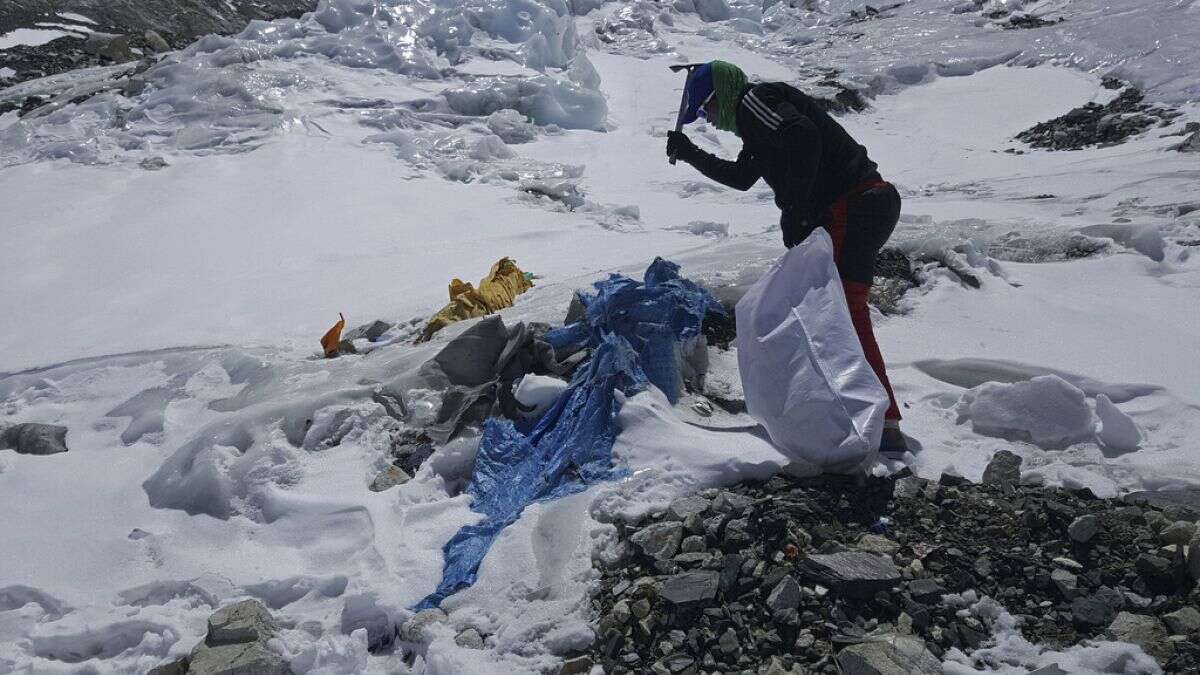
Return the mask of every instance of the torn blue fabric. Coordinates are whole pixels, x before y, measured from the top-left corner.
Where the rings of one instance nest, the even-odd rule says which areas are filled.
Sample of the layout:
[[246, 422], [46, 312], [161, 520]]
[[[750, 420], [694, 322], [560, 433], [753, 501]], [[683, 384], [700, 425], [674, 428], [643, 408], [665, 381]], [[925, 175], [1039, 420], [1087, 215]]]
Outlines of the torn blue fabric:
[[417, 610], [438, 606], [445, 597], [474, 583], [479, 566], [497, 535], [518, 518], [525, 507], [531, 503], [563, 497], [617, 475], [611, 465], [611, 450], [618, 431], [615, 418], [620, 406], [615, 391], [630, 396], [647, 388], [647, 379], [630, 344], [620, 336], [606, 335], [587, 364], [577, 372], [571, 384], [526, 438], [508, 420], [488, 419], [474, 464], [474, 475], [467, 491], [473, 496], [472, 509], [486, 516], [480, 523], [463, 527], [444, 547], [444, 578], [436, 591], [417, 604]]
[[657, 257], [646, 270], [643, 283], [614, 273], [608, 280], [595, 283], [596, 295], [578, 294], [586, 310], [585, 320], [548, 332], [543, 338], [558, 351], [570, 351], [585, 347], [595, 347], [606, 333], [615, 333], [625, 338], [637, 352], [648, 380], [662, 391], [673, 404], [682, 394], [680, 371], [680, 344], [700, 335], [705, 314], [712, 313], [727, 316], [726, 311], [709, 292], [693, 282], [680, 276], [678, 264]]

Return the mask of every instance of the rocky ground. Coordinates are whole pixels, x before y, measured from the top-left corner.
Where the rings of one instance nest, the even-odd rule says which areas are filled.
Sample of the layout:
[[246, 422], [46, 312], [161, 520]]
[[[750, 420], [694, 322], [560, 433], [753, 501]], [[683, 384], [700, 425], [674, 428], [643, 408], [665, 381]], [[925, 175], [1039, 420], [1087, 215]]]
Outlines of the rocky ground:
[[[1057, 118], [1036, 125], [1018, 134], [1017, 139], [1036, 148], [1055, 150], [1075, 150], [1091, 146], [1108, 146], [1118, 144], [1155, 126], [1167, 126], [1180, 116], [1180, 112], [1158, 105], [1144, 103], [1144, 94], [1136, 88], [1128, 87], [1107, 104], [1092, 103], [1076, 108]], [[1106, 80], [1105, 85], [1110, 88], [1120, 88], [1122, 84], [1113, 80]]]
[[1100, 499], [1088, 491], [1019, 484], [1019, 457], [1002, 450], [978, 485], [949, 474], [934, 482], [909, 475], [868, 479], [826, 476], [802, 480], [779, 474], [765, 482], [701, 491], [640, 522], [618, 524], [622, 546], [616, 562], [598, 563], [602, 579], [593, 598], [596, 643], [572, 665], [602, 664], [606, 673], [871, 673], [935, 672], [949, 649], [968, 653], [990, 644], [994, 627], [986, 613], [963, 611], [987, 596], [1017, 617], [1022, 634], [1032, 642], [1064, 648], [1096, 637], [1137, 643], [1170, 673], [1200, 670], [1200, 595], [1195, 584], [1200, 575], [1199, 494], [1191, 493], [1135, 494], [1122, 500]]
[[0, 50], [0, 68], [15, 71], [8, 77], [0, 77], [0, 88], [24, 81], [80, 68], [123, 62], [159, 52], [183, 48], [205, 34], [236, 34], [251, 20], [297, 16], [316, 7], [316, 0], [234, 0], [9, 0], [0, 4], [0, 35], [21, 28], [42, 28], [52, 24], [71, 34], [37, 46], [22, 45]]

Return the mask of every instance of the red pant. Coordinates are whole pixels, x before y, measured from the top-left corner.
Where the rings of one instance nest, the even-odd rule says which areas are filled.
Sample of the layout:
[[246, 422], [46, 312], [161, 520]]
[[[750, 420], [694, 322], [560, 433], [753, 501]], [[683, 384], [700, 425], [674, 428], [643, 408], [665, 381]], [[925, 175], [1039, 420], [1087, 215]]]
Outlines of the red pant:
[[900, 197], [893, 187], [881, 179], [865, 182], [841, 197], [831, 207], [827, 227], [832, 238], [835, 258], [842, 280], [852, 322], [867, 360], [888, 393], [890, 404], [885, 414], [885, 420], [899, 421], [901, 416], [872, 327], [868, 299], [873, 278], [874, 258], [895, 227], [899, 215]]

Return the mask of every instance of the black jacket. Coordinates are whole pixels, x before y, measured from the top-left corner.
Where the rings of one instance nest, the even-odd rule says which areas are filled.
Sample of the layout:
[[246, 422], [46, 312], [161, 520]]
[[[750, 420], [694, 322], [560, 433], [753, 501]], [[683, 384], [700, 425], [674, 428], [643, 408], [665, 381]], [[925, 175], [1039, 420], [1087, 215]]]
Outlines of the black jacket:
[[878, 177], [876, 164], [868, 158], [866, 149], [855, 141], [842, 127], [811, 98], [790, 85], [782, 83], [762, 83], [749, 86], [740, 95], [736, 118], [738, 133], [744, 144], [736, 161], [724, 160], [697, 148], [683, 158], [712, 180], [740, 190], [747, 190], [761, 177], [772, 187], [784, 224], [806, 222], [811, 227], [820, 222], [824, 213], [837, 198], [865, 180]]

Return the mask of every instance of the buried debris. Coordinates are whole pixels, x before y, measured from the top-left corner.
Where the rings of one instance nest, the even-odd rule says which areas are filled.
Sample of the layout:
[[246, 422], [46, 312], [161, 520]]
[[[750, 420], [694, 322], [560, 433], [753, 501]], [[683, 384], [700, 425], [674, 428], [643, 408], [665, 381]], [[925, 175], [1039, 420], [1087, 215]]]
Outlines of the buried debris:
[[1094, 145], [1107, 146], [1119, 144], [1159, 123], [1177, 118], [1181, 113], [1154, 105], [1143, 103], [1144, 94], [1136, 88], [1130, 87], [1121, 92], [1116, 98], [1106, 104], [1090, 103], [1072, 110], [1060, 117], [1040, 123], [1017, 135], [1017, 139], [1037, 148], [1053, 150], [1075, 150]]
[[422, 342], [430, 340], [434, 334], [452, 323], [466, 319], [484, 316], [513, 305], [517, 296], [533, 287], [532, 276], [522, 271], [511, 258], [504, 257], [495, 263], [486, 277], [481, 280], [477, 288], [456, 278], [451, 281], [449, 287], [450, 302], [430, 319], [417, 341]]

